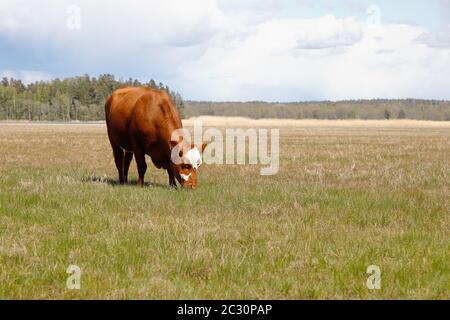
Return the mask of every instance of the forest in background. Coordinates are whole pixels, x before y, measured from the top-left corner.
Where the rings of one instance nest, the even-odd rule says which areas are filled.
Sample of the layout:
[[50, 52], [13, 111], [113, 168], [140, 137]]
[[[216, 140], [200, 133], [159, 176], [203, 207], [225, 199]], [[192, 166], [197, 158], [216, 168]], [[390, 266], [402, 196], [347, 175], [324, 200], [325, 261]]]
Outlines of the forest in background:
[[30, 83], [25, 85], [21, 80], [3, 77], [0, 82], [0, 120], [57, 121], [87, 121], [104, 120], [104, 104], [106, 99], [114, 90], [126, 86], [146, 86], [167, 91], [171, 96], [181, 116], [186, 118], [204, 115], [219, 116], [236, 116], [256, 119], [267, 118], [304, 119], [408, 119], [446, 121], [450, 121], [450, 101], [409, 99], [389, 100], [384, 99], [364, 100], [305, 102], [273, 103], [260, 101], [244, 102], [226, 102], [184, 101], [179, 93], [173, 91], [166, 85], [153, 79], [145, 83], [131, 78], [127, 80], [117, 79], [112, 74], [104, 74], [94, 78], [88, 75]]
[[271, 118], [298, 119], [409, 119], [443, 121], [450, 121], [450, 101], [426, 100], [409, 99], [397, 100], [376, 99], [374, 100], [355, 100], [332, 102], [333, 101], [311, 102], [272, 103], [264, 102], [210, 102], [186, 101], [184, 112], [187, 117], [191, 117], [203, 115], [220, 116], [227, 116], [231, 117], [235, 116], [246, 117], [254, 119]]
[[127, 80], [117, 79], [112, 74], [104, 74], [97, 77], [91, 77], [87, 75], [62, 79], [55, 79], [51, 81], [41, 81], [24, 85], [21, 80], [3, 77], [0, 81], [0, 120], [58, 121], [81, 121], [104, 120], [104, 105], [107, 98], [114, 90], [127, 86], [146, 86], [167, 91], [171, 96], [181, 114], [183, 114], [183, 101], [179, 93], [171, 91], [169, 87], [161, 82], [157, 84], [153, 79], [146, 83], [142, 83], [138, 80], [131, 78]]

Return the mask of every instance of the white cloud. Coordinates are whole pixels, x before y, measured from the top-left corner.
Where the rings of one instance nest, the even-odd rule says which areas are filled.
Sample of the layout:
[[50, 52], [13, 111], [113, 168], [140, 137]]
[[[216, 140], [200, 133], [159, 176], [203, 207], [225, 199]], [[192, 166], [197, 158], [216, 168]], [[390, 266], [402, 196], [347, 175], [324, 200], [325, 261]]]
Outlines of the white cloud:
[[53, 78], [50, 74], [44, 72], [31, 70], [20, 70], [16, 71], [6, 70], [0, 70], [0, 78], [7, 77], [5, 78], [10, 78], [21, 79], [23, 83], [27, 84], [32, 83], [38, 81], [47, 81]]
[[[154, 0], [145, 1], [137, 0], [128, 0], [125, 5], [122, 1], [114, 0], [108, 1], [107, 5], [103, 2], [96, 2], [85, 0], [72, 1], [66, 0], [58, 1], [42, 0], [37, 3], [33, 1], [19, 0], [2, 0], [0, 7], [0, 30], [16, 36], [25, 36], [32, 35], [36, 41], [47, 41], [52, 40], [61, 44], [70, 45], [74, 39], [82, 40], [84, 45], [94, 45], [105, 47], [138, 47], [142, 45], [168, 45], [179, 46], [194, 45], [208, 40], [222, 26], [224, 17], [212, 1], [204, 0], [183, 1], [167, 0], [162, 2]], [[67, 28], [67, 20], [70, 16], [66, 11], [70, 5], [80, 6], [81, 14], [81, 29], [77, 31], [72, 31]]]
[[297, 31], [297, 48], [302, 49], [321, 49], [354, 45], [360, 41], [362, 37], [361, 25], [352, 19], [337, 19], [331, 15], [327, 15], [319, 19], [295, 21], [295, 27]]
[[[404, 25], [370, 25], [350, 19], [339, 19], [329, 16], [307, 20], [271, 20], [259, 25], [256, 32], [244, 40], [229, 48], [210, 47], [202, 59], [188, 64], [186, 75], [196, 75], [186, 77], [180, 86], [188, 85], [195, 95], [201, 95], [202, 88], [208, 88], [208, 98], [219, 100], [238, 99], [258, 99], [281, 100], [370, 98], [384, 97], [393, 98], [402, 97], [449, 98], [447, 75], [450, 71], [449, 51], [438, 50], [426, 47], [415, 42], [415, 38], [424, 32], [423, 28]], [[298, 50], [303, 48], [316, 50]]]
[[263, 12], [271, 11], [280, 10], [282, 6], [278, 0], [249, 0], [245, 1], [239, 0], [218, 0], [217, 2], [220, 10], [227, 11], [238, 12], [247, 11], [252, 11], [252, 12], [256, 11]]
[[425, 44], [431, 47], [438, 48], [450, 48], [450, 25], [447, 26], [447, 27], [441, 30], [436, 31], [432, 32], [426, 32], [420, 35], [416, 40], [421, 43]]
[[[15, 65], [31, 63], [18, 69], [38, 69], [58, 75], [106, 72], [147, 79], [153, 77], [166, 82], [188, 98], [220, 100], [288, 100], [399, 97], [450, 98], [446, 75], [450, 73], [450, 55], [447, 34], [434, 34], [419, 26], [392, 24], [371, 25], [355, 18], [340, 18], [329, 14], [312, 19], [290, 18], [278, 14], [283, 9], [279, 1], [167, 0], [163, 2], [154, 0], [147, 1], [129, 0], [125, 4], [121, 1], [96, 2], [84, 0], [39, 1], [3, 0], [0, 4], [0, 42], [5, 38], [15, 51], [26, 52], [28, 59], [15, 61]], [[81, 30], [72, 32], [66, 26], [67, 15], [66, 8], [73, 4], [81, 7]], [[3, 63], [0, 68], [15, 69]]]

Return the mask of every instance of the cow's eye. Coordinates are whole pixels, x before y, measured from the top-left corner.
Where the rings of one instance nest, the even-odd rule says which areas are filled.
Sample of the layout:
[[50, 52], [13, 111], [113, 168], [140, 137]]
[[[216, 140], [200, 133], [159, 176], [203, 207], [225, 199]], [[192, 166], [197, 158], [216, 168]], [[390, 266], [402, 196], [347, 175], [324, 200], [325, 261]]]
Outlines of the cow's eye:
[[183, 169], [189, 170], [191, 167], [191, 166], [187, 164], [183, 164], [182, 166], [182, 170]]

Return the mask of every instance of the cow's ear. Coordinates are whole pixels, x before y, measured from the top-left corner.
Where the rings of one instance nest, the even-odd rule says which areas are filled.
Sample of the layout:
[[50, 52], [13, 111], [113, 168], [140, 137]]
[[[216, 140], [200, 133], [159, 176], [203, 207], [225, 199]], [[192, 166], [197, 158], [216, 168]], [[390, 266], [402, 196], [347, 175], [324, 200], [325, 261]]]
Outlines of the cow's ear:
[[202, 154], [203, 153], [205, 149], [208, 144], [206, 143], [202, 143], [200, 150]]
[[[199, 149], [200, 153], [203, 153], [207, 145], [207, 143], [202, 143], [202, 144]], [[193, 144], [191, 144], [191, 149], [194, 149], [192, 148], [197, 147]]]
[[184, 139], [184, 137], [183, 136], [179, 136], [178, 139], [178, 141], [174, 140], [170, 140], [169, 143], [169, 147], [171, 150], [177, 145], [182, 143]]
[[175, 141], [171, 140], [170, 142], [169, 140], [169, 147], [171, 151], [176, 147], [178, 146], [179, 153], [178, 154], [179, 157], [182, 157], [183, 155], [184, 154], [182, 144], [181, 146], [180, 142]]
[[180, 142], [176, 141], [171, 140], [170, 142], [169, 140], [169, 147], [171, 151], [175, 146], [179, 144], [179, 143]]

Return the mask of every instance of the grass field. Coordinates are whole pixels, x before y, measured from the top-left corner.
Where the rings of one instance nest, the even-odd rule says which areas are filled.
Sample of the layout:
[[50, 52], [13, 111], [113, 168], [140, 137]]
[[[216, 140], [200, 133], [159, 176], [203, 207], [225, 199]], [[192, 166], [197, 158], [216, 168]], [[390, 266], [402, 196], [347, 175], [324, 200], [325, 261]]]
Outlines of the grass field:
[[[152, 298], [303, 299], [318, 298], [333, 299], [450, 298], [450, 123], [407, 121], [257, 121], [205, 118], [211, 125], [272, 126], [280, 128], [280, 172], [274, 176], [259, 176], [259, 166], [204, 165], [201, 169], [200, 186], [195, 190], [169, 190], [167, 174], [149, 164], [145, 188], [116, 185], [117, 175], [104, 124], [61, 125], [0, 123], [0, 298], [90, 299], [95, 298]], [[66, 289], [67, 269], [72, 263], [81, 267], [81, 290]], [[366, 286], [368, 265], [378, 265], [381, 270], [381, 290], [369, 290]], [[132, 181], [137, 179], [134, 161], [130, 170]]]

